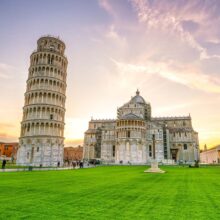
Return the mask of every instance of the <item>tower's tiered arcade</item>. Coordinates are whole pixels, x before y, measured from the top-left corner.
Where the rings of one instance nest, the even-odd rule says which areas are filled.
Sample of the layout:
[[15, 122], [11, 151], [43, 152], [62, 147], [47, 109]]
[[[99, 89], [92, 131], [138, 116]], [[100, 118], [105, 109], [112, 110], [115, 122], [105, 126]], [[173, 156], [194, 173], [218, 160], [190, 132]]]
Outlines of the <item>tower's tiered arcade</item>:
[[32, 53], [30, 57], [30, 65], [25, 96], [25, 103], [23, 109], [23, 118], [21, 124], [21, 132], [19, 142], [19, 147], [17, 159], [17, 164], [22, 165], [45, 166], [55, 166], [63, 164], [64, 130], [65, 102], [67, 66], [68, 62], [66, 57], [64, 56], [65, 44], [58, 38], [48, 36], [40, 38], [37, 42], [37, 50]]

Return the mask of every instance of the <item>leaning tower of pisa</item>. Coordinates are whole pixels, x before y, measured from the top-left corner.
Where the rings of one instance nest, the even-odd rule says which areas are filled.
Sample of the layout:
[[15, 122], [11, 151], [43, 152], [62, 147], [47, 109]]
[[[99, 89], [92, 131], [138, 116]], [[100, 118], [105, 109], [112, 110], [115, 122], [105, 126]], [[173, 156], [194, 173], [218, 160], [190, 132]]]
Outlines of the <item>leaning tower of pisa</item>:
[[64, 131], [65, 101], [67, 66], [68, 61], [64, 54], [65, 48], [65, 43], [58, 38], [50, 36], [43, 36], [37, 42], [37, 50], [32, 53], [30, 57], [30, 64], [25, 95], [25, 103], [23, 109], [23, 118], [21, 124], [21, 130], [19, 142], [19, 148], [17, 156], [17, 164], [21, 165], [44, 166], [57, 166], [59, 163], [61, 167], [63, 163]]

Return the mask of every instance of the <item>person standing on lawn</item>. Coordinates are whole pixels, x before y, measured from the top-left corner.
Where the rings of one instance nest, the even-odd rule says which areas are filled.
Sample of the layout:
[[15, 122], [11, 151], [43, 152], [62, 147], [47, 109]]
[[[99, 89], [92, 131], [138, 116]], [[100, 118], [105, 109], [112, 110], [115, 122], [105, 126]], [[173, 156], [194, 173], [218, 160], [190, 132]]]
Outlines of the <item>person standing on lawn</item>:
[[6, 160], [4, 159], [2, 162], [2, 169], [5, 169], [6, 164]]

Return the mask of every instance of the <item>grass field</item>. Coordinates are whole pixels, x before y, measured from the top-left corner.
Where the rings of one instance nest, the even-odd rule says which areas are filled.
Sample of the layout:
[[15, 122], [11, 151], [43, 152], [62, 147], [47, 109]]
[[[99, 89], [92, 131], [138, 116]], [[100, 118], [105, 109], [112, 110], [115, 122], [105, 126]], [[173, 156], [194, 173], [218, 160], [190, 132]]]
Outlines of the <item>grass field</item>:
[[179, 167], [162, 167], [168, 172], [164, 174], [156, 174], [142, 173], [147, 168], [143, 166], [117, 166], [113, 167], [100, 167], [88, 169], [61, 171], [41, 171], [10, 173], [0, 173], [0, 219], [84, 219], [133, 219], [137, 220], [142, 219], [185, 219], [189, 220], [193, 219], [220, 219], [220, 167], [187, 168]]

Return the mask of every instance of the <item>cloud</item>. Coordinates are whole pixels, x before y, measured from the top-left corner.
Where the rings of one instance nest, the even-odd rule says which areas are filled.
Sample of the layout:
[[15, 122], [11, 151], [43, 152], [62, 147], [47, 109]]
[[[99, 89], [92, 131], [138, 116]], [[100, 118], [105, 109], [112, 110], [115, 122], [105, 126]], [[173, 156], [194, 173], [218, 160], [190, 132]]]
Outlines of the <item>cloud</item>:
[[1, 132], [0, 135], [0, 142], [12, 142], [16, 141], [17, 142], [18, 141], [18, 137], [16, 136], [11, 135], [7, 133]]
[[219, 136], [220, 136], [220, 132], [219, 131], [211, 130], [202, 130], [198, 129], [200, 140], [199, 139], [200, 145], [200, 149], [203, 149], [203, 146], [206, 144], [208, 148], [211, 148], [215, 146], [219, 145], [220, 141]]
[[10, 128], [14, 128], [16, 126], [14, 124], [4, 123], [0, 123], [0, 129]]
[[107, 31], [105, 35], [106, 37], [107, 38], [114, 41], [116, 43], [120, 46], [123, 47], [125, 47], [127, 44], [126, 38], [119, 35], [119, 34], [116, 30], [115, 26], [112, 24]]
[[175, 111], [173, 110], [177, 110], [185, 108], [190, 106], [195, 103], [182, 103], [180, 104], [172, 105], [156, 108], [155, 107], [154, 112], [156, 115], [164, 113], [169, 113]]
[[213, 38], [206, 41], [206, 42], [214, 44], [220, 44], [220, 39]]
[[220, 79], [216, 77], [207, 75], [194, 69], [190, 65], [189, 67], [180, 65], [174, 64], [172, 60], [164, 62], [159, 61], [157, 62], [151, 61], [149, 60], [144, 62], [144, 64], [133, 64], [120, 62], [113, 59], [111, 59], [116, 66], [117, 70], [119, 74], [123, 74], [123, 76], [127, 80], [128, 77], [131, 76], [135, 79], [146, 79], [147, 76], [155, 74], [161, 77], [169, 80], [189, 87], [195, 89], [201, 90], [207, 92], [220, 93]]
[[100, 7], [104, 9], [107, 13], [114, 17], [116, 17], [116, 14], [112, 6], [108, 0], [99, 0], [98, 2]]
[[8, 79], [12, 78], [10, 73], [14, 70], [14, 67], [13, 67], [9, 65], [4, 63], [0, 63], [0, 78], [4, 79]]
[[5, 138], [9, 136], [7, 133], [0, 133], [0, 138]]
[[146, 66], [142, 65], [136, 65], [128, 63], [125, 63], [119, 62], [112, 58], [110, 58], [111, 62], [113, 62], [116, 68], [116, 72], [115, 79], [111, 78], [112, 81], [114, 81], [116, 86], [123, 89], [124, 90], [125, 89], [130, 91], [134, 91], [138, 88], [142, 88], [144, 83], [147, 81], [149, 75], [146, 74], [147, 69]]
[[[200, 55], [200, 59], [208, 59], [215, 58], [219, 59], [220, 55], [216, 54], [212, 55], [208, 54], [207, 49], [202, 46], [194, 37], [189, 31], [185, 30], [182, 24], [183, 20], [183, 18], [176, 16], [172, 9], [167, 11], [163, 10], [158, 10], [158, 5], [157, 3], [157, 7], [153, 7], [150, 3], [150, 1], [144, 0], [132, 0], [132, 4], [135, 9], [137, 12], [138, 18], [140, 23], [142, 23], [146, 24], [147, 28], [157, 29], [161, 29], [163, 31], [167, 31], [174, 34], [178, 35], [182, 41], [186, 42], [187, 44], [198, 51]], [[200, 18], [201, 19], [202, 15]]]

